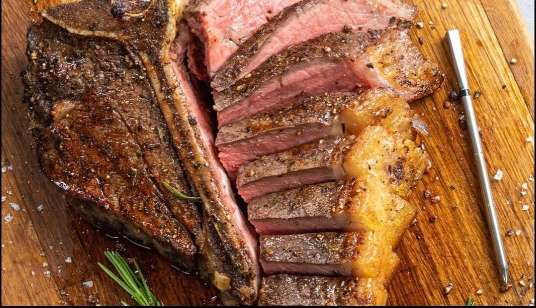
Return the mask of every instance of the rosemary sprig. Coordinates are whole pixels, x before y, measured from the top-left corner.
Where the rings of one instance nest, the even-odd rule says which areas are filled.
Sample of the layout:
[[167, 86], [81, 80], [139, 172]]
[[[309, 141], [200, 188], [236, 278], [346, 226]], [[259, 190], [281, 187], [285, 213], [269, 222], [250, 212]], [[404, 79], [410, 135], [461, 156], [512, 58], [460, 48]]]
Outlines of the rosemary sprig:
[[[127, 291], [138, 304], [142, 306], [161, 306], [160, 302], [152, 292], [147, 284], [139, 266], [135, 260], [133, 261], [139, 276], [139, 279], [121, 255], [117, 252], [104, 251], [104, 254], [116, 270], [121, 278], [120, 278], [100, 262], [97, 265], [126, 291]], [[130, 306], [125, 301], [121, 301], [122, 306]]]
[[172, 193], [176, 196], [187, 200], [198, 201], [202, 199], [199, 197], [194, 197], [185, 195], [178, 190], [171, 186], [167, 181], [163, 181], [163, 185]]
[[474, 303], [471, 297], [469, 295], [466, 306], [474, 306]]

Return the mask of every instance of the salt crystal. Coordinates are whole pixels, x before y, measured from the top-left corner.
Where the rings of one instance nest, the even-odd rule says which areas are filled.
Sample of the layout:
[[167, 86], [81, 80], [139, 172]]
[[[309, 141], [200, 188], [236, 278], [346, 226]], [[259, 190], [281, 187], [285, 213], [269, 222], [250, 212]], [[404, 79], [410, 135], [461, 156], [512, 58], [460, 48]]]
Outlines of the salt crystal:
[[528, 184], [527, 183], [523, 183], [522, 186], [522, 188], [526, 190], [527, 188], [528, 190]]
[[510, 205], [510, 201], [508, 200], [506, 200], [506, 204], [509, 205]]
[[43, 205], [39, 205], [38, 207], [37, 205], [37, 209], [39, 212], [43, 211], [44, 207]]
[[49, 249], [52, 250], [53, 248], [52, 244], [51, 246], [50, 244]]
[[18, 211], [20, 210], [20, 206], [16, 203], [11, 202], [9, 203], [13, 210]]
[[6, 192], [7, 194], [11, 195], [14, 193], [10, 190], [6, 190]]
[[526, 143], [532, 143], [533, 142], [533, 138], [529, 136], [528, 138], [527, 136]]
[[4, 218], [5, 222], [8, 223], [12, 221], [13, 220], [13, 216], [12, 215], [8, 213]]
[[517, 230], [515, 233], [517, 237], [518, 236], [521, 234], [521, 230]]
[[35, 271], [31, 271], [31, 275], [34, 276], [35, 276]]
[[49, 271], [45, 271], [44, 274], [46, 277], [50, 277], [51, 272]]
[[67, 257], [65, 260], [66, 263], [72, 263], [72, 261], [71, 257]]
[[1, 172], [4, 173], [8, 170], [7, 169], [5, 166], [1, 168]]
[[93, 287], [93, 281], [86, 281], [82, 283], [83, 286], [87, 288], [89, 288]]
[[525, 191], [521, 191], [521, 195], [524, 196], [528, 193]]
[[1, 196], [1, 201], [2, 203], [6, 201], [7, 197], [8, 196]]
[[523, 205], [522, 208], [523, 211], [528, 211], [529, 209], [529, 205]]
[[503, 174], [502, 170], [499, 169], [493, 178], [498, 181], [500, 181], [502, 178]]
[[532, 175], [529, 175], [528, 180], [530, 181], [534, 181], [534, 177], [533, 179]]
[[9, 170], [13, 170], [13, 166], [11, 165], [10, 165], [6, 168]]

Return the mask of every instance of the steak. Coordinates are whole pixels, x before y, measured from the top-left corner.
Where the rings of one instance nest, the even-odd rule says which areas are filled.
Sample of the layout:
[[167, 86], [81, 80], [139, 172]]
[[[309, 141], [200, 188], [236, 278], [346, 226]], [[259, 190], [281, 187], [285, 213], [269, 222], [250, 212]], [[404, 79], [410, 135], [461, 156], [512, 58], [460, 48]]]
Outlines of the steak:
[[155, 95], [142, 70], [129, 55], [128, 51], [116, 42], [97, 38], [86, 38], [73, 35], [45, 20], [41, 25], [31, 25], [28, 34], [28, 53], [31, 64], [23, 76], [26, 88], [24, 99], [31, 111], [33, 121], [32, 130], [37, 142], [38, 157], [42, 170], [60, 190], [68, 196], [73, 206], [82, 216], [104, 228], [123, 231], [129, 236], [155, 248], [169, 258], [183, 270], [190, 271], [195, 268], [196, 247], [192, 239], [202, 242], [201, 217], [196, 204], [174, 197], [161, 183], [167, 180], [177, 189], [188, 195], [194, 194], [185, 178], [184, 169], [172, 147], [166, 125], [159, 110], [152, 105]]
[[255, 161], [245, 164], [240, 167], [237, 179], [238, 194], [247, 202], [254, 198], [265, 194], [298, 187], [304, 185], [319, 183], [341, 179], [345, 174], [342, 164], [345, 154], [353, 143], [355, 136], [344, 136], [322, 139], [271, 155], [265, 156]]
[[392, 192], [404, 197], [408, 195], [411, 188], [422, 175], [429, 165], [428, 158], [422, 148], [418, 147], [412, 139], [401, 138], [380, 126], [369, 126], [358, 136], [338, 136], [322, 139], [271, 155], [264, 156], [255, 161], [245, 164], [240, 167], [237, 179], [238, 192], [246, 202], [256, 197], [271, 193], [306, 185], [343, 179], [358, 178], [370, 174], [380, 179], [385, 185], [389, 185]]
[[287, 6], [297, 2], [300, 0], [206, 0], [192, 0], [186, 10], [185, 15], [189, 25], [196, 36], [203, 42], [205, 63], [208, 73], [211, 77], [237, 49], [242, 44], [261, 26]]
[[396, 195], [389, 192], [388, 188], [376, 178], [371, 176], [367, 176], [362, 179], [354, 179], [346, 181], [324, 183], [304, 186], [294, 189], [270, 194], [253, 199], [248, 205], [248, 218], [260, 235], [271, 235], [325, 232], [358, 232], [387, 230], [385, 238], [392, 246], [396, 247], [405, 229], [414, 218], [416, 213], [416, 208], [408, 202]]
[[[192, 187], [178, 189], [193, 196], [195, 190], [202, 200], [201, 214], [196, 216], [200, 222], [202, 233], [196, 240], [203, 263], [203, 270], [211, 281], [223, 292], [230, 295], [242, 304], [251, 304], [256, 300], [260, 281], [256, 238], [236, 203], [230, 182], [216, 156], [214, 144], [214, 136], [207, 105], [196, 92], [186, 68], [187, 51], [190, 37], [184, 25], [177, 38], [178, 19], [185, 5], [185, 1], [156, 0], [149, 3], [145, 2], [132, 6], [130, 1], [86, 0], [56, 7], [42, 12], [45, 18], [72, 33], [112, 43], [123, 47], [138, 71], [137, 80], [143, 80], [150, 86], [152, 95], [147, 98], [147, 109], [154, 105], [160, 116], [159, 122], [163, 137], [168, 139], [177, 158], [170, 161], [182, 162], [182, 170], [186, 171]], [[88, 91], [92, 89], [99, 91], [111, 80], [99, 67], [87, 69], [90, 73], [103, 79], [100, 84], [92, 83], [85, 74], [79, 72], [80, 67], [69, 63], [69, 70], [80, 75], [78, 86]], [[122, 155], [129, 154], [135, 158], [138, 153], [145, 154], [133, 148], [120, 147], [127, 136], [121, 135], [117, 144], [104, 140], [103, 150], [110, 158], [112, 167]], [[140, 203], [135, 203], [135, 209], [154, 221], [158, 217], [167, 217], [166, 221], [157, 225], [157, 230], [171, 228], [175, 225], [169, 213], [155, 210], [146, 214]], [[86, 165], [94, 166], [95, 172], [100, 172], [100, 166], [93, 162], [99, 157], [85, 157], [89, 163], [77, 166], [81, 175], [92, 172]], [[144, 187], [132, 187], [132, 195], [143, 194], [152, 195], [149, 189], [152, 180], [156, 188], [157, 182], [150, 177]], [[71, 94], [70, 86], [62, 87], [68, 82], [61, 77], [47, 87], [56, 87]], [[174, 235], [177, 231], [170, 231], [160, 236], [171, 241], [185, 241], [187, 237]], [[107, 61], [106, 57], [102, 56], [94, 63], [114, 68], [118, 65]], [[128, 217], [137, 225], [152, 227], [144, 221], [140, 221], [137, 213]], [[63, 187], [74, 187], [72, 175], [57, 184]], [[193, 262], [196, 250], [194, 245], [183, 244], [191, 250], [188, 266]], [[75, 44], [76, 52], [83, 55], [94, 51]], [[137, 171], [135, 178], [141, 181], [143, 173], [140, 166], [132, 165]], [[52, 146], [59, 144], [51, 137], [40, 142]], [[128, 92], [136, 97], [140, 95], [136, 92], [117, 88], [115, 92]], [[35, 105], [48, 105], [39, 97], [35, 97]], [[59, 129], [49, 135], [63, 138]], [[115, 104], [128, 104], [128, 100], [118, 99]], [[122, 207], [117, 213], [128, 212], [129, 207]], [[91, 197], [91, 201], [99, 203], [102, 198]], [[36, 81], [35, 88], [44, 87], [40, 81]], [[61, 160], [55, 156], [49, 161], [57, 163]], [[111, 115], [105, 113], [103, 121], [108, 121]], [[153, 200], [154, 206], [166, 203]], [[111, 91], [101, 96], [113, 97]], [[99, 153], [98, 149], [92, 146], [91, 151]], [[147, 236], [158, 238], [159, 234], [151, 234]], [[58, 52], [53, 45], [50, 53]], [[133, 178], [134, 172], [129, 167], [129, 173]], [[123, 200], [114, 193], [111, 197]], [[87, 178], [80, 175], [80, 179], [87, 182]], [[180, 185], [179, 180], [175, 179], [174, 185]], [[114, 108], [110, 108], [109, 113], [114, 114]], [[136, 163], [125, 158], [126, 163]], [[54, 180], [53, 174], [45, 172]], [[138, 126], [129, 129], [135, 132]], [[50, 107], [43, 107], [50, 113]], [[110, 128], [111, 135], [116, 131]], [[87, 112], [96, 112], [94, 108]], [[178, 258], [174, 262], [183, 262]]]
[[315, 276], [299, 276], [282, 274], [268, 277], [263, 279], [262, 288], [260, 292], [259, 305], [264, 306], [272, 305], [277, 306], [385, 306], [387, 299], [387, 292], [381, 282], [376, 279], [370, 278], [337, 277]]
[[366, 127], [372, 125], [381, 125], [393, 132], [409, 132], [413, 115], [407, 102], [402, 96], [391, 89], [378, 88], [368, 90], [357, 96], [352, 93], [331, 93], [309, 98], [302, 102], [273, 112], [264, 113], [229, 124], [220, 128], [216, 142], [220, 152], [219, 157], [231, 177], [236, 177], [236, 172], [241, 165], [267, 155], [282, 151], [312, 141], [330, 136], [335, 136], [347, 133], [357, 135]]
[[403, 30], [391, 29], [378, 37], [378, 33], [331, 33], [288, 48], [274, 56], [232, 86], [221, 92], [214, 92], [215, 108], [218, 112], [218, 123], [220, 127], [256, 114], [278, 109], [298, 102], [308, 97], [331, 92], [361, 92], [367, 88], [388, 87], [397, 91], [410, 101], [420, 98], [438, 89], [444, 78], [437, 65], [425, 60]]
[[333, 93], [310, 98], [301, 103], [273, 112], [265, 113], [223, 126], [218, 131], [216, 142], [219, 152], [219, 157], [231, 178], [235, 178], [239, 168], [243, 164], [259, 158], [264, 155], [268, 155], [301, 145], [318, 139], [325, 138], [331, 135], [342, 135], [344, 129], [336, 120], [339, 114], [333, 114], [333, 110], [356, 95], [352, 93]]
[[229, 87], [237, 80], [251, 72], [271, 56], [293, 45], [304, 42], [324, 34], [339, 32], [350, 32], [383, 30], [400, 25], [404, 27], [408, 26], [416, 13], [416, 8], [401, 1], [379, 0], [358, 0], [354, 1], [340, 0], [308, 0], [299, 2], [285, 9], [267, 23], [260, 27], [256, 33], [241, 45], [238, 49], [215, 75], [211, 86], [217, 91], [221, 91]]
[[367, 232], [363, 233], [351, 232], [345, 233], [327, 232], [325, 233], [313, 233], [289, 235], [265, 235], [260, 237], [260, 261], [267, 276], [280, 273], [293, 274], [361, 277], [374, 277], [390, 276], [395, 267], [386, 266], [391, 264], [398, 265], [397, 257], [383, 237], [382, 232]]

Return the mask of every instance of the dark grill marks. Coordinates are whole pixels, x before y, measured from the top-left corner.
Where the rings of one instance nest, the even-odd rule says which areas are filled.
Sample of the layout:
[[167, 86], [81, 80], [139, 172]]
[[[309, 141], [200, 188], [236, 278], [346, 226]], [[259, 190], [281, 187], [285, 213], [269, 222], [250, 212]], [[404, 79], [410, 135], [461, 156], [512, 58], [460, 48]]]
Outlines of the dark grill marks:
[[[31, 28], [29, 34], [29, 53], [32, 66], [28, 69], [24, 77], [27, 88], [25, 99], [31, 109], [38, 125], [34, 129], [34, 134], [41, 145], [51, 142], [57, 145], [58, 155], [67, 155], [69, 151], [78, 151], [76, 147], [66, 149], [66, 139], [52, 137], [63, 129], [58, 123], [71, 123], [69, 129], [75, 129], [81, 152], [94, 148], [98, 151], [94, 154], [103, 155], [120, 169], [107, 174], [98, 169], [100, 165], [85, 169], [65, 175], [67, 193], [79, 194], [69, 190], [69, 181], [88, 181], [93, 177], [98, 178], [99, 190], [109, 191], [110, 184], [104, 184], [116, 177], [118, 172], [128, 181], [122, 192], [120, 187], [115, 188], [116, 193], [106, 194], [112, 197], [119, 193], [122, 197], [114, 201], [120, 206], [118, 214], [129, 216], [138, 224], [144, 220], [134, 219], [138, 210], [146, 216], [156, 211], [157, 215], [172, 215], [167, 210], [162, 212], [163, 207], [168, 207], [196, 238], [201, 236], [199, 212], [195, 204], [183, 202], [162, 189], [161, 181], [166, 179], [187, 193], [191, 193], [186, 184], [180, 163], [169, 144], [164, 144], [152, 127], [157, 123], [161, 126], [161, 115], [151, 105], [154, 95], [141, 69], [133, 65], [129, 55], [119, 44], [99, 39], [81, 38], [70, 34], [48, 22], [44, 22]], [[183, 227], [176, 222], [167, 222], [169, 232], [178, 227], [183, 233], [166, 239], [174, 249], [182, 249], [180, 258], [175, 251], [175, 262], [186, 270], [191, 270], [194, 266], [195, 246]], [[158, 206], [135, 206], [149, 202], [136, 203], [120, 201], [130, 199], [127, 194], [134, 194], [135, 190], [126, 191], [128, 186], [137, 187], [147, 195], [136, 197], [140, 200], [154, 200]], [[144, 241], [150, 242], [151, 230], [149, 225]], [[115, 219], [112, 212], [107, 212], [108, 218], [99, 217], [108, 221]], [[90, 197], [97, 204], [106, 199]], [[96, 155], [85, 159], [98, 160]], [[79, 158], [73, 155], [71, 164]], [[98, 176], [89, 169], [102, 173]], [[153, 245], [166, 245], [154, 241]], [[49, 177], [55, 177], [54, 173], [48, 173]], [[185, 244], [181, 247], [173, 242]], [[115, 137], [121, 131], [122, 137]], [[46, 169], [50, 172], [57, 172], [52, 169]], [[160, 238], [155, 233], [156, 241]]]

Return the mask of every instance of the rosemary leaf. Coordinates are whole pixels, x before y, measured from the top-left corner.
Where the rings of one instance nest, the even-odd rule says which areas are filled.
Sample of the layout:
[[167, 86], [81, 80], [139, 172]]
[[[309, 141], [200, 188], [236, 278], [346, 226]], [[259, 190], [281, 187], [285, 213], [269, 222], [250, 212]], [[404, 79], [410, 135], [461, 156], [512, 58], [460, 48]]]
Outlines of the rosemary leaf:
[[[105, 251], [104, 253], [119, 275], [119, 277], [104, 265], [99, 262], [98, 266], [127, 292], [128, 292], [137, 303], [142, 306], [161, 306], [161, 303], [151, 291], [143, 275], [139, 266], [135, 260], [134, 263], [137, 273], [138, 271], [139, 278], [120, 254], [116, 252]], [[122, 306], [130, 306], [125, 301], [121, 301]]]
[[474, 303], [471, 297], [469, 295], [466, 306], [474, 306]]
[[164, 181], [163, 184], [168, 190], [176, 196], [186, 200], [198, 201], [202, 199], [199, 197], [194, 197], [185, 195], [178, 190], [173, 187], [166, 181]]

